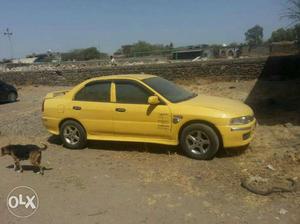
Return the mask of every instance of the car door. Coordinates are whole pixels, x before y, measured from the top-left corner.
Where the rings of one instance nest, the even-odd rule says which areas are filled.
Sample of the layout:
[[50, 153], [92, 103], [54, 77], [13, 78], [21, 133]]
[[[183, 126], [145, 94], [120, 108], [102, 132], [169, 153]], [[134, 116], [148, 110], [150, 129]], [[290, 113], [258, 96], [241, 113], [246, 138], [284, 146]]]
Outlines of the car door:
[[112, 113], [114, 108], [110, 100], [111, 92], [111, 82], [107, 81], [92, 81], [79, 90], [74, 96], [73, 100], [71, 104], [71, 116], [81, 122], [85, 128], [88, 134], [97, 136], [99, 137], [109, 135], [113, 135]]
[[152, 91], [136, 81], [126, 80], [120, 80], [118, 81], [114, 81], [116, 103], [113, 114], [113, 119], [114, 131], [117, 136], [125, 136], [139, 138], [147, 138], [166, 139], [170, 138], [171, 126], [171, 113], [168, 105], [161, 101], [161, 103], [157, 105], [152, 105], [148, 104], [148, 97], [154, 95]]

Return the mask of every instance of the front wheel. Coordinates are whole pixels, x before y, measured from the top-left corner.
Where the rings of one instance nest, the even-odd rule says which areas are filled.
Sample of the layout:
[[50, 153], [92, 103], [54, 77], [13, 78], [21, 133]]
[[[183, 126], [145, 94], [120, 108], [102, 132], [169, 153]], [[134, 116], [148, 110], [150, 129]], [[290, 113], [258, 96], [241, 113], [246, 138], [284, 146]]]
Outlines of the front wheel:
[[81, 149], [85, 147], [87, 142], [86, 132], [85, 131], [83, 127], [77, 122], [72, 120], [67, 120], [69, 121], [65, 121], [61, 126], [60, 131], [60, 136], [62, 140], [65, 147], [72, 149]]
[[195, 123], [197, 124], [192, 124], [184, 128], [180, 137], [180, 143], [183, 150], [187, 156], [194, 159], [203, 160], [208, 160], [213, 158], [219, 149], [220, 143], [218, 136], [214, 129], [209, 126], [205, 124], [199, 123]]
[[15, 102], [17, 99], [17, 94], [14, 92], [10, 92], [8, 95], [8, 101], [11, 102]]

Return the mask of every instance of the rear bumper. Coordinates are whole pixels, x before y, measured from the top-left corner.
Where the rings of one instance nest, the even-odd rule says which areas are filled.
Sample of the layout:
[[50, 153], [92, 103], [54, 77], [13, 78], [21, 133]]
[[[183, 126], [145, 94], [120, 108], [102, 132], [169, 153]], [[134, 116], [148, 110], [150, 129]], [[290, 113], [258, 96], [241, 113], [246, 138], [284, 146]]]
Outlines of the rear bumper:
[[51, 133], [55, 135], [59, 135], [59, 120], [54, 118], [42, 117], [42, 122], [46, 129]]
[[249, 144], [252, 140], [254, 135], [254, 131], [256, 126], [256, 121], [255, 118], [252, 122], [246, 125], [239, 125], [231, 126], [233, 125], [225, 126], [219, 126], [218, 128], [222, 136], [223, 142], [223, 146], [226, 147], [236, 147], [243, 146]]

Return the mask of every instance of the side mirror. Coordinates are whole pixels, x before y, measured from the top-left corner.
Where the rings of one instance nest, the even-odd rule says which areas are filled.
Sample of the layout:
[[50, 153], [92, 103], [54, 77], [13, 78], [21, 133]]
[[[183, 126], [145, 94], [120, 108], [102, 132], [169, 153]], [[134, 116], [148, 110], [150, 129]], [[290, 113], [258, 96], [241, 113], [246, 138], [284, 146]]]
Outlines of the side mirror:
[[159, 96], [150, 96], [148, 99], [148, 103], [151, 105], [156, 105], [160, 103], [160, 101], [158, 97]]

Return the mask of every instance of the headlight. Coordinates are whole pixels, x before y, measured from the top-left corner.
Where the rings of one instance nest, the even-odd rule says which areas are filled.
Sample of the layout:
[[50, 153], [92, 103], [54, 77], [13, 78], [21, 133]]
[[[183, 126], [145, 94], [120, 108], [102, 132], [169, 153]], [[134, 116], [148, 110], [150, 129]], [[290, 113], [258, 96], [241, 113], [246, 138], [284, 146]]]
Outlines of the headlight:
[[233, 125], [242, 125], [250, 123], [252, 120], [253, 122], [254, 117], [252, 116], [241, 116], [243, 117], [233, 118], [231, 119], [230, 124]]

